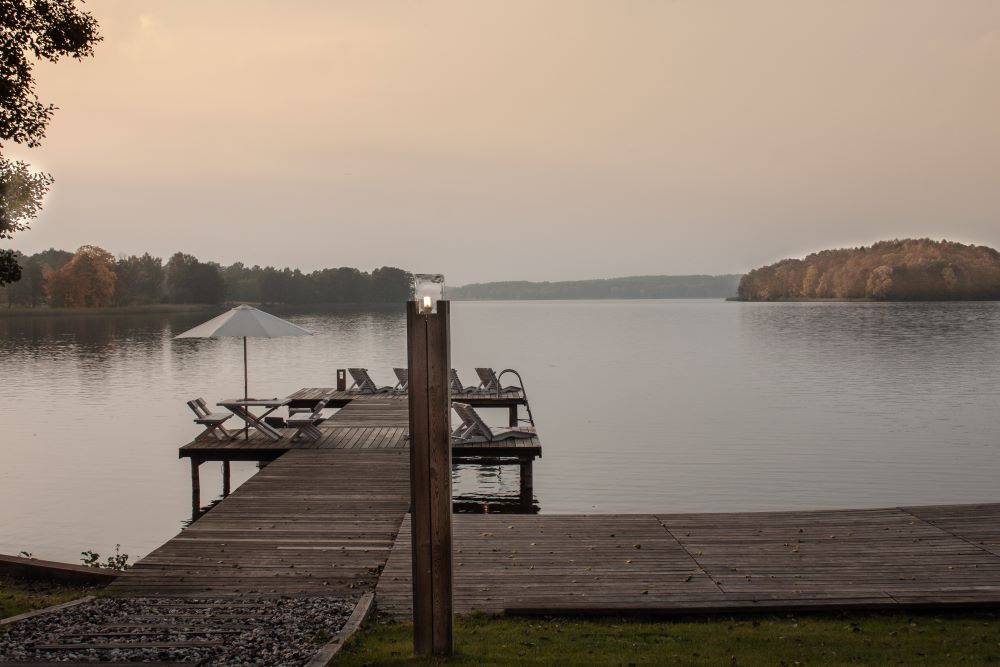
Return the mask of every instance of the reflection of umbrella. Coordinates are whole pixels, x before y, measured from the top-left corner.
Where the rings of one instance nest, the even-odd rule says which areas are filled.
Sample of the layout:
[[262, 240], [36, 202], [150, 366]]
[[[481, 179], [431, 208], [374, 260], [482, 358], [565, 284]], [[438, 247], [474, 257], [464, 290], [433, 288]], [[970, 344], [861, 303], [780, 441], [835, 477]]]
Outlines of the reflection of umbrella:
[[279, 318], [247, 305], [241, 305], [179, 335], [174, 338], [207, 338], [242, 337], [244, 350], [244, 398], [248, 398], [247, 351], [246, 337], [276, 338], [274, 337], [312, 335], [312, 332]]

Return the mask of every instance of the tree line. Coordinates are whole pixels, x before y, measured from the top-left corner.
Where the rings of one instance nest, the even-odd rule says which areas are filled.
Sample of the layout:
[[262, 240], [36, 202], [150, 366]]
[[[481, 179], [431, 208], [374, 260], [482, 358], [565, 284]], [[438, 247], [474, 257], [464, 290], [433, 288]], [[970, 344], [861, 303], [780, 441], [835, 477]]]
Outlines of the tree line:
[[455, 300], [520, 300], [613, 299], [711, 298], [725, 298], [735, 296], [740, 275], [689, 275], [685, 276], [638, 276], [608, 279], [550, 282], [509, 281], [505, 282], [477, 283], [449, 289], [448, 296]]
[[410, 273], [394, 267], [381, 267], [369, 272], [347, 267], [323, 269], [306, 274], [297, 269], [253, 266], [237, 263], [227, 266], [201, 261], [191, 255], [177, 252], [166, 261], [148, 254], [115, 257], [100, 247], [87, 245], [72, 253], [63, 250], [51, 249], [31, 255], [16, 254], [21, 279], [2, 288], [8, 306], [36, 307], [40, 306], [89, 308], [157, 304], [217, 304], [227, 301], [253, 302], [262, 304], [379, 303], [403, 302], [410, 297]]
[[926, 239], [907, 239], [878, 242], [869, 247], [829, 250], [812, 254], [803, 259], [787, 259], [752, 271], [741, 279], [738, 291], [739, 299], [747, 301], [767, 301], [793, 299], [943, 300], [1000, 300], [1000, 252], [989, 247]]

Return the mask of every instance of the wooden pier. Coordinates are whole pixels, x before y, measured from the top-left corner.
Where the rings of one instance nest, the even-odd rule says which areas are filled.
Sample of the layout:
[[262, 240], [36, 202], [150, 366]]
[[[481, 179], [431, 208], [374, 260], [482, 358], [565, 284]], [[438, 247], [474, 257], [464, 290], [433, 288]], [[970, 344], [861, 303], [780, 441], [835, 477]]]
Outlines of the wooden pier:
[[[456, 515], [453, 520], [455, 611], [528, 614], [671, 614], [918, 607], [995, 606], [1000, 604], [1000, 504], [837, 511], [718, 514], [555, 515]], [[405, 520], [377, 589], [378, 609], [404, 619], [410, 614], [409, 528]]]
[[387, 559], [409, 504], [409, 455], [404, 449], [366, 449], [291, 450], [263, 469], [181, 533], [138, 562], [110, 587], [111, 593], [131, 596], [206, 597], [298, 595], [302, 594], [350, 596], [372, 589]]
[[[312, 441], [290, 439], [293, 429], [285, 429], [280, 440], [274, 441], [255, 431], [244, 437], [221, 441], [213, 436], [204, 434], [179, 449], [179, 457], [190, 459], [192, 480], [192, 515], [195, 519], [202, 511], [200, 491], [200, 466], [207, 461], [223, 461], [223, 495], [229, 495], [229, 461], [256, 461], [268, 464], [291, 450], [407, 450], [408, 408], [407, 394], [400, 392], [390, 392], [370, 394], [322, 389], [302, 389], [289, 397], [293, 407], [313, 407], [321, 400], [329, 400], [328, 406], [340, 409], [320, 425], [322, 437]], [[452, 457], [454, 463], [507, 464], [520, 466], [521, 496], [530, 500], [533, 493], [533, 462], [543, 454], [540, 439], [536, 437], [509, 439], [486, 442], [453, 442]], [[505, 392], [499, 395], [476, 392], [455, 396], [454, 401], [465, 400], [481, 407], [508, 409], [510, 423], [518, 424], [518, 407], [526, 403], [521, 392]]]
[[[717, 514], [547, 515], [455, 515], [454, 520], [455, 609], [532, 614], [565, 613], [662, 614], [825, 609], [1000, 605], [1000, 504], [829, 511]], [[322, 438], [313, 442], [270, 441], [259, 435], [223, 443], [203, 436], [180, 448], [180, 455], [191, 459], [194, 472], [204, 461], [257, 460], [271, 463], [181, 533], [142, 560], [110, 587], [115, 595], [181, 597], [308, 595], [352, 595], [375, 591], [378, 608], [402, 619], [410, 614], [409, 462], [406, 394], [347, 394], [325, 389], [305, 389], [293, 398], [307, 404], [328, 397], [342, 408], [321, 426]], [[541, 444], [535, 439], [455, 447], [455, 460], [530, 461], [541, 454]]]

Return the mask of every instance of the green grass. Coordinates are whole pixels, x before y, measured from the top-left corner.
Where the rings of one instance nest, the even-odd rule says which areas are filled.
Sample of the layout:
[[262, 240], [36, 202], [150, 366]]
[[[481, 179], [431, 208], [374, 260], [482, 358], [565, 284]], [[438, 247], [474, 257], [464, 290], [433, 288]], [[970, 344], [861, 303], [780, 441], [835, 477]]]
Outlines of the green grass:
[[30, 611], [65, 602], [87, 595], [93, 594], [95, 589], [65, 587], [57, 584], [21, 581], [0, 577], [0, 619]]
[[490, 618], [479, 616], [458, 617], [456, 624], [456, 655], [447, 660], [417, 660], [412, 657], [412, 624], [374, 623], [360, 632], [333, 665], [339, 666], [426, 665], [482, 666], [507, 665], [907, 665], [1000, 664], [1000, 613], [987, 611], [949, 614], [905, 613], [782, 616], [667, 620]]

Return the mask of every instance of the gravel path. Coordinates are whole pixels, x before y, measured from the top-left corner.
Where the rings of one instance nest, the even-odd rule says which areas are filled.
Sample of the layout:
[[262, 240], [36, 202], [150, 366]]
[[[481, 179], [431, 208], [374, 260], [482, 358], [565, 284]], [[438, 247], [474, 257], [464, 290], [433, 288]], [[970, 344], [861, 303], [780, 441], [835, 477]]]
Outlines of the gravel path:
[[247, 666], [302, 665], [343, 625], [353, 610], [355, 601], [340, 598], [308, 597], [303, 598], [249, 599], [104, 598], [13, 624], [7, 633], [0, 632], [0, 662], [27, 661], [122, 661], [195, 662], [205, 665]]

